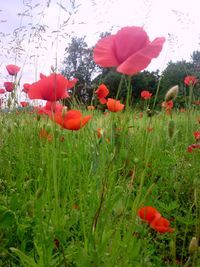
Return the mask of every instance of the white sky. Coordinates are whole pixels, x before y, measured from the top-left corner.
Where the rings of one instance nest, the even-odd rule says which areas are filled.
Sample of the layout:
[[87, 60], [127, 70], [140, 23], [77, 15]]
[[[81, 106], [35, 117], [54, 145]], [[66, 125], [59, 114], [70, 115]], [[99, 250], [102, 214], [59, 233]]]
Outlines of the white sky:
[[[100, 32], [111, 31], [115, 34], [119, 28], [126, 26], [143, 26], [152, 41], [154, 38], [164, 36], [167, 40], [159, 57], [153, 60], [147, 69], [151, 71], [159, 69], [162, 71], [170, 60], [175, 61], [183, 59], [189, 60], [191, 55], [194, 50], [199, 50], [200, 32], [200, 23], [199, 14], [200, 0], [140, 0], [75, 0], [75, 5], [79, 6], [73, 10], [70, 0], [1, 0], [0, 8], [0, 87], [2, 86], [6, 75], [5, 65], [10, 64], [16, 64], [22, 67], [22, 78], [23, 82], [32, 82], [38, 79], [40, 71], [48, 75], [51, 65], [55, 66], [57, 64], [59, 70], [62, 66], [62, 62], [64, 57], [64, 51], [72, 35], [79, 36], [86, 35], [86, 39], [89, 45], [93, 45], [97, 42]], [[16, 42], [17, 38], [13, 38], [13, 31], [20, 26], [25, 26], [18, 33], [19, 41], [23, 39], [21, 44], [23, 49], [21, 58], [11, 49], [17, 46]], [[30, 27], [37, 25], [35, 24], [46, 25], [45, 32], [40, 33], [42, 38], [32, 37], [36, 30]], [[18, 13], [22, 13], [28, 9], [27, 16], [17, 16]], [[31, 9], [24, 5], [23, 3], [32, 5]], [[37, 2], [40, 6], [33, 7]], [[47, 7], [47, 2], [50, 2], [49, 7]], [[65, 10], [60, 6], [65, 6]]]

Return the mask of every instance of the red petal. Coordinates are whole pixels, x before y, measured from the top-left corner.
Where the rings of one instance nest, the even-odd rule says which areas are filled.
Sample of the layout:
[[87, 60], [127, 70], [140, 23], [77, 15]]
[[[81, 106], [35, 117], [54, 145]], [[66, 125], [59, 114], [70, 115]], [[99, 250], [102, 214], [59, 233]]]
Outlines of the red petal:
[[99, 40], [94, 49], [94, 53], [93, 58], [96, 64], [98, 64], [103, 67], [111, 67], [118, 66], [119, 64], [115, 55], [114, 40], [115, 42], [115, 35], [110, 35], [110, 36], [103, 38], [100, 40]]
[[125, 27], [118, 31], [117, 35], [116, 33], [115, 46], [116, 56], [119, 62], [121, 63], [131, 56], [136, 53], [143, 48], [148, 45], [149, 41], [149, 39], [146, 32], [144, 31], [142, 27], [136, 27], [132, 26], [134, 27]]
[[149, 222], [147, 223], [151, 223], [155, 218], [160, 218], [161, 216], [161, 214], [154, 208], [150, 206], [145, 206], [141, 208], [140, 208], [138, 212], [138, 216], [143, 220]]
[[41, 99], [49, 101], [54, 101], [65, 98], [69, 96], [66, 91], [68, 84], [68, 80], [63, 76], [59, 74], [54, 73], [49, 76], [45, 77], [41, 77], [43, 78], [37, 82], [33, 83], [30, 87], [28, 93], [29, 98], [32, 99]]
[[144, 69], [149, 65], [152, 59], [157, 57], [162, 49], [163, 45], [165, 41], [165, 38], [161, 37], [162, 38], [157, 38], [152, 42], [148, 45], [136, 53], [131, 56], [120, 65], [117, 69], [118, 72], [129, 75], [135, 74]]
[[20, 67], [16, 66], [17, 65], [9, 64], [11, 65], [7, 65], [6, 68], [9, 74], [12, 75], [17, 75], [18, 71], [19, 73]]

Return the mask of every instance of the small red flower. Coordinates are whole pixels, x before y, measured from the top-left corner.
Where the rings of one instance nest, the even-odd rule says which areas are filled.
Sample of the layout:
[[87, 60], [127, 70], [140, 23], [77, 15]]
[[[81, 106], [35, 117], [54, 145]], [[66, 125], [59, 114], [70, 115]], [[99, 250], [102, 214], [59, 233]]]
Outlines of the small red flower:
[[148, 92], [150, 91], [145, 90], [141, 92], [141, 97], [146, 100], [151, 98], [152, 94], [153, 93]]
[[20, 103], [22, 107], [27, 107], [28, 106], [28, 102], [24, 101], [21, 101]]
[[109, 93], [109, 91], [105, 84], [101, 84], [95, 92], [96, 93], [101, 104], [106, 104], [107, 100], [105, 98]]
[[31, 85], [32, 84], [26, 83], [22, 85], [24, 86], [23, 87], [22, 91], [26, 93], [28, 93], [29, 89]]
[[15, 84], [12, 82], [4, 82], [4, 85], [7, 92], [12, 92], [15, 88]]
[[0, 94], [2, 94], [6, 93], [6, 90], [4, 89], [0, 89]]
[[194, 149], [199, 148], [200, 148], [200, 144], [193, 144], [189, 146], [188, 145], [187, 151], [190, 153], [192, 153]]
[[113, 98], [108, 98], [107, 105], [108, 110], [112, 112], [119, 112], [123, 110], [124, 108], [124, 104], [121, 104], [119, 100], [111, 99]]
[[196, 141], [200, 141], [200, 131], [197, 131], [193, 133], [196, 140]]
[[150, 223], [156, 218], [160, 218], [161, 216], [161, 215], [156, 209], [151, 206], [145, 206], [141, 208], [138, 211], [138, 216], [143, 220], [149, 223]]
[[63, 76], [60, 74], [53, 73], [49, 76], [45, 76], [43, 75], [41, 79], [38, 81], [30, 85], [28, 92], [28, 95], [30, 99], [41, 99], [49, 101], [56, 101], [64, 98], [68, 98], [70, 97], [66, 90], [71, 89], [75, 82], [72, 83]]
[[198, 119], [198, 123], [200, 124], [200, 119]]
[[55, 102], [47, 101], [45, 105], [46, 106], [40, 107], [35, 107], [35, 110], [36, 108], [38, 114], [46, 114], [50, 117], [52, 117], [55, 112], [61, 112], [66, 108], [63, 105], [58, 102]]
[[167, 110], [171, 110], [173, 108], [174, 104], [172, 100], [166, 102], [165, 100], [162, 104], [162, 108], [163, 107]]
[[170, 224], [168, 220], [161, 216], [161, 214], [154, 208], [150, 206], [146, 206], [141, 208], [140, 208], [138, 212], [138, 216], [143, 220], [149, 223], [150, 227], [160, 233], [172, 232], [175, 230], [169, 227]]
[[81, 111], [77, 110], [68, 110], [70, 111], [60, 112], [61, 111], [55, 112], [54, 116], [52, 116], [52, 119], [63, 128], [70, 130], [78, 130], [83, 127], [84, 127], [85, 124], [88, 123], [92, 116], [90, 115], [83, 117]]
[[169, 227], [170, 225], [170, 223], [166, 218], [162, 217], [158, 217], [160, 218], [156, 218], [150, 223], [150, 227], [158, 232], [163, 233], [169, 232], [173, 232], [174, 230], [174, 229]]
[[198, 81], [198, 79], [194, 76], [186, 76], [184, 80], [185, 85], [191, 86], [190, 85], [194, 86]]
[[157, 38], [153, 41], [151, 43], [147, 34], [142, 27], [137, 27], [133, 26], [131, 27], [125, 27], [119, 30], [117, 34], [108, 36], [101, 39], [96, 45], [94, 49], [94, 59], [95, 63], [103, 67], [116, 67], [118, 72], [129, 75], [135, 74], [146, 68], [150, 63], [152, 59], [157, 57], [162, 49], [163, 45], [165, 41], [165, 37]]
[[17, 65], [9, 64], [11, 65], [7, 65], [6, 68], [9, 74], [13, 76], [18, 75], [16, 74], [20, 71], [20, 67], [16, 66]]

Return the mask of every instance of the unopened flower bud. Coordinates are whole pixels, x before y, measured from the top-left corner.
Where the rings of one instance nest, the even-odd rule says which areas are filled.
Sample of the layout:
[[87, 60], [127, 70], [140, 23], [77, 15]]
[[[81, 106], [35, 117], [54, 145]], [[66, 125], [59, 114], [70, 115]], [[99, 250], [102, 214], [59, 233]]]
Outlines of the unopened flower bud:
[[167, 102], [176, 98], [177, 95], [179, 90], [179, 86], [178, 85], [174, 85], [176, 86], [171, 87], [167, 92], [165, 96], [165, 101]]
[[190, 242], [189, 247], [189, 251], [190, 255], [193, 255], [198, 249], [198, 242], [196, 237], [193, 237]]

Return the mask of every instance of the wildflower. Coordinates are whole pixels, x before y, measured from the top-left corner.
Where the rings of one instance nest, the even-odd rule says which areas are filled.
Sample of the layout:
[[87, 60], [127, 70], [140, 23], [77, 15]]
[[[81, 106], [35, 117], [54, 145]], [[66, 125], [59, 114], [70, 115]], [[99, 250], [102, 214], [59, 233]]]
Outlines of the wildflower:
[[11, 65], [7, 65], [6, 68], [9, 74], [10, 75], [14, 76], [18, 74], [17, 73], [20, 71], [20, 67], [16, 66], [17, 65], [9, 64]]
[[87, 105], [87, 110], [91, 111], [95, 110], [95, 106], [91, 105], [89, 105], [88, 107]]
[[156, 218], [160, 218], [161, 216], [161, 215], [156, 209], [151, 206], [145, 206], [141, 208], [140, 208], [138, 212], [138, 216], [143, 220], [149, 223], [150, 223]]
[[107, 101], [105, 97], [109, 94], [109, 91], [105, 84], [101, 84], [95, 92], [96, 93], [101, 104], [106, 104]]
[[27, 107], [28, 106], [28, 102], [24, 101], [21, 101], [20, 103], [22, 107]]
[[7, 92], [12, 92], [15, 88], [15, 84], [12, 82], [4, 82], [4, 85]]
[[6, 90], [4, 89], [0, 89], [0, 94], [2, 94], [6, 93]]
[[43, 128], [42, 128], [39, 133], [39, 137], [42, 139], [46, 139], [49, 143], [50, 141], [51, 143], [53, 136], [49, 133]]
[[124, 108], [124, 104], [121, 104], [119, 100], [111, 99], [113, 98], [108, 98], [107, 105], [108, 110], [112, 112], [118, 112], [123, 110]]
[[97, 137], [100, 138], [103, 136], [104, 132], [105, 131], [101, 128], [97, 128]]
[[149, 222], [148, 223], [152, 229], [156, 230], [156, 231], [161, 233], [172, 232], [175, 230], [169, 227], [170, 223], [169, 222], [166, 218], [162, 217], [160, 213], [154, 208], [150, 206], [145, 206], [141, 208], [140, 208], [138, 212], [138, 216], [143, 220], [147, 222]]
[[47, 101], [45, 105], [45, 106], [34, 107], [36, 108], [34, 109], [37, 110], [38, 115], [39, 114], [45, 114], [49, 116], [50, 117], [54, 116], [53, 115], [53, 113], [57, 112], [61, 112], [66, 108], [63, 105], [58, 102]]
[[200, 119], [198, 119], [198, 123], [200, 124]]
[[190, 153], [192, 153], [194, 149], [199, 148], [200, 148], [200, 144], [193, 144], [189, 146], [188, 145], [187, 151]]
[[28, 95], [30, 99], [41, 99], [49, 101], [57, 101], [57, 100], [70, 97], [67, 91], [65, 90], [71, 89], [74, 85], [77, 80], [75, 78], [75, 82], [71, 82], [65, 78], [65, 77], [60, 74], [53, 73], [49, 76], [45, 76], [43, 75], [41, 79], [38, 81], [30, 85], [28, 92]]
[[153, 93], [148, 92], [150, 91], [144, 90], [141, 92], [141, 97], [146, 100], [151, 98], [152, 94]]
[[83, 117], [81, 111], [77, 110], [71, 110], [67, 111], [58, 111], [54, 113], [54, 116], [52, 116], [52, 119], [63, 128], [70, 130], [78, 130], [83, 127], [84, 127], [85, 124], [88, 123], [92, 116], [90, 115]]
[[186, 76], [184, 80], [185, 85], [192, 86], [190, 85], [194, 86], [198, 81], [198, 79], [194, 76]]
[[158, 232], [163, 233], [169, 232], [173, 232], [174, 230], [174, 229], [169, 227], [170, 225], [170, 223], [166, 218], [162, 217], [158, 217], [160, 218], [156, 218], [150, 223], [150, 227]]
[[133, 26], [131, 27], [125, 27], [119, 30], [117, 34], [108, 36], [103, 38], [99, 40], [94, 49], [94, 59], [95, 63], [103, 67], [117, 67], [117, 71], [124, 74], [131, 75], [135, 74], [146, 68], [150, 63], [152, 59], [158, 57], [158, 56], [162, 49], [165, 39], [164, 37], [156, 38], [151, 43], [147, 34], [142, 27], [137, 27]]
[[26, 82], [23, 86], [23, 87], [22, 91], [26, 93], [28, 93], [28, 92], [30, 88], [31, 84], [27, 83]]
[[196, 141], [200, 141], [200, 131], [197, 131], [193, 133], [194, 137], [195, 137]]
[[179, 86], [178, 85], [174, 85], [176, 86], [171, 87], [167, 92], [165, 96], [165, 101], [168, 102], [171, 100], [175, 99], [177, 95], [179, 90]]
[[166, 109], [170, 109], [171, 110], [173, 108], [174, 104], [172, 100], [166, 102], [165, 100], [162, 104], [162, 108], [163, 107]]

